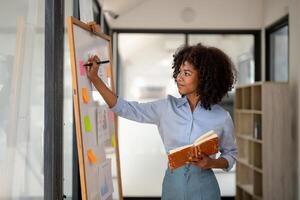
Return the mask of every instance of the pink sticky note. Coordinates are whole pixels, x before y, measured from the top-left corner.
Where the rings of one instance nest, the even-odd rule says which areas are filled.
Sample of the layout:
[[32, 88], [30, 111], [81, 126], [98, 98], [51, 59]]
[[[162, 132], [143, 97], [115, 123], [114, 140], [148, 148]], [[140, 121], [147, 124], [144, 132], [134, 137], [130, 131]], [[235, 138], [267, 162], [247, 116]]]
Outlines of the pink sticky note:
[[80, 75], [83, 76], [85, 75], [85, 70], [84, 63], [81, 59], [79, 62], [80, 68]]
[[114, 122], [114, 114], [111, 110], [110, 112], [110, 121], [113, 122]]

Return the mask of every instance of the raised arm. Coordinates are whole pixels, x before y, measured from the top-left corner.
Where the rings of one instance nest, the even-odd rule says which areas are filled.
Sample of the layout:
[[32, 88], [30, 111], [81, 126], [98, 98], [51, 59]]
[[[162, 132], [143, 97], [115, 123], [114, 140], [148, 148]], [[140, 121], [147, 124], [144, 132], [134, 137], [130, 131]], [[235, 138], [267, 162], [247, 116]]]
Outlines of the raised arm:
[[96, 61], [100, 61], [98, 57], [96, 56], [94, 56], [89, 59], [89, 62], [93, 63], [92, 64], [92, 66], [88, 66], [86, 72], [87, 70], [87, 76], [101, 95], [110, 108], [111, 108], [116, 105], [117, 101], [117, 97], [115, 93], [108, 88], [98, 75], [99, 66], [100, 65], [96, 63]]
[[88, 60], [92, 63], [92, 67], [87, 68], [87, 75], [91, 82], [92, 82], [112, 111], [116, 113], [121, 117], [135, 121], [145, 123], [158, 124], [162, 113], [165, 108], [166, 110], [167, 100], [165, 99], [159, 100], [151, 102], [144, 103], [140, 103], [132, 101], [131, 102], [123, 100], [122, 98], [116, 96], [116, 94], [108, 88], [98, 75], [99, 64], [95, 63], [99, 61], [98, 57], [94, 56]]

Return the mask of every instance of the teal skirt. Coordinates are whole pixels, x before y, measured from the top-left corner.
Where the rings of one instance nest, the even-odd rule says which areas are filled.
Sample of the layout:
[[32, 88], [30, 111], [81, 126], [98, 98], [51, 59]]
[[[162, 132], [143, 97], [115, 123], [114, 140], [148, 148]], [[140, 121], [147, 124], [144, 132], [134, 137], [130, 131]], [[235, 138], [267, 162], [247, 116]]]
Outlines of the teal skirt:
[[219, 186], [215, 176], [212, 170], [204, 170], [196, 166], [188, 164], [182, 167], [178, 168], [171, 172], [169, 168], [166, 171], [165, 176], [163, 181], [162, 194], [162, 200], [221, 200]]

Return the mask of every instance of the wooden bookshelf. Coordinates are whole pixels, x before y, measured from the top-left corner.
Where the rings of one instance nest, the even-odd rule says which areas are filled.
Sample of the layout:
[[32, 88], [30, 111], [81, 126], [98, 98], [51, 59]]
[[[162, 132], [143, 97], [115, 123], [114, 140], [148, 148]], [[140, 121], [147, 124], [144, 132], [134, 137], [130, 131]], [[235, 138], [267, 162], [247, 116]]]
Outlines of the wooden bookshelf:
[[289, 111], [290, 111], [289, 101], [288, 84], [286, 83], [262, 82], [236, 88], [235, 105], [234, 113], [236, 138], [238, 150], [238, 157], [236, 167], [236, 200], [268, 200], [295, 199], [297, 194], [296, 190], [297, 180], [295, 176], [296, 167], [293, 168], [296, 157], [295, 147], [296, 143], [295, 139], [292, 137]]

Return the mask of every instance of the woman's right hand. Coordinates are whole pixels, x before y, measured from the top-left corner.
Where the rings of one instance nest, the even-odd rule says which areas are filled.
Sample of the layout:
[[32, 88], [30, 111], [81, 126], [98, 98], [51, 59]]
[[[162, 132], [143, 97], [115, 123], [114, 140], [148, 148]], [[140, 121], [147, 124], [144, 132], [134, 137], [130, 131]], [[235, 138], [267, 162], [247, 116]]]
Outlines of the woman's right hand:
[[98, 75], [99, 65], [101, 64], [97, 64], [97, 62], [100, 63], [100, 59], [95, 55], [89, 58], [88, 63], [91, 63], [92, 65], [86, 67], [86, 73], [88, 78], [92, 83], [101, 95], [110, 108], [112, 108], [115, 104], [116, 106], [117, 98], [117, 97], [115, 93], [108, 88], [104, 82], [100, 79]]
[[97, 55], [94, 55], [92, 56], [88, 59], [88, 63], [92, 63], [92, 66], [87, 66], [86, 69], [87, 76], [90, 81], [93, 82], [97, 79], [99, 78], [98, 74], [99, 66], [101, 65], [96, 63], [101, 61], [100, 60]]

